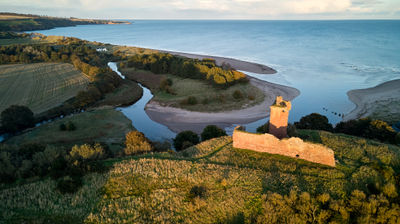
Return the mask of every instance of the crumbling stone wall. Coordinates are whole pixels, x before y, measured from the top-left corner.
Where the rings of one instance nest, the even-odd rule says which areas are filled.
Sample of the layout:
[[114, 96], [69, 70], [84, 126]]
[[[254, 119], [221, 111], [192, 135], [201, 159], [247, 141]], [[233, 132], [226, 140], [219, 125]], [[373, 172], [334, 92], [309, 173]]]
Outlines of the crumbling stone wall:
[[291, 103], [292, 102], [283, 100], [282, 96], [277, 96], [276, 100], [274, 104], [270, 106], [270, 114], [269, 129], [269, 133], [280, 139], [287, 137], [287, 131], [289, 112], [291, 109]]
[[233, 133], [233, 147], [242, 149], [246, 149], [255, 151], [260, 152], [265, 152], [273, 154], [277, 154], [305, 160], [316, 163], [323, 164], [335, 167], [334, 151], [322, 145], [318, 144], [309, 143], [305, 142], [299, 138], [279, 139], [273, 135], [269, 134], [255, 134], [246, 132], [241, 130], [238, 126]]

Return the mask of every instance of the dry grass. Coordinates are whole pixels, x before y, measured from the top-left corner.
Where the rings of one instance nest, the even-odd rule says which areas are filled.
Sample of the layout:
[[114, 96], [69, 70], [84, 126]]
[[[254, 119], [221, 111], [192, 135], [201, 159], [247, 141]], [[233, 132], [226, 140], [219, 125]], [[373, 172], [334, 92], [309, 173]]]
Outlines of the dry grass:
[[[175, 161], [151, 159], [141, 159], [124, 162], [116, 165], [110, 173], [110, 178], [105, 186], [105, 194], [97, 209], [98, 213], [93, 213], [89, 215], [86, 221], [97, 223], [214, 223], [220, 220], [224, 220], [245, 209], [246, 204], [251, 198], [259, 196], [262, 192], [261, 179], [261, 174], [258, 170], [250, 169], [239, 169], [232, 167], [210, 164], [194, 163], [186, 161]], [[206, 197], [190, 199], [188, 195], [191, 188], [200, 185], [205, 186], [207, 190]]]
[[84, 186], [74, 194], [61, 194], [56, 188], [56, 181], [49, 179], [2, 190], [0, 192], [0, 223], [4, 222], [23, 223], [36, 221], [32, 223], [81, 223], [84, 218], [91, 212], [100, 198], [99, 192], [99, 188], [104, 185], [105, 181], [107, 180], [106, 175], [100, 174], [89, 174], [84, 179]]
[[[92, 183], [97, 190], [103, 183], [102, 197], [93, 209], [89, 209], [94, 203], [87, 198], [89, 205], [77, 211], [71, 207], [71, 214], [76, 211], [76, 217], [86, 214], [85, 223], [230, 223], [236, 217], [242, 217], [248, 221], [262, 212], [265, 195], [273, 192], [286, 195], [292, 190], [310, 193], [311, 197], [327, 193], [333, 198], [345, 200], [355, 188], [365, 191], [368, 184], [383, 185], [398, 175], [392, 168], [396, 168], [400, 162], [400, 147], [388, 145], [353, 137], [322, 132], [299, 130], [300, 134], [308, 140], [321, 143], [333, 149], [338, 163], [336, 168], [329, 167], [297, 159], [233, 148], [231, 142], [231, 137], [223, 137], [210, 140], [175, 154], [150, 154], [132, 157], [124, 161], [113, 160], [113, 166], [107, 175], [107, 181]], [[52, 198], [53, 192], [48, 196], [41, 193], [29, 195], [31, 184], [4, 190], [0, 193], [0, 199], [8, 202], [3, 207], [3, 216], [10, 217], [16, 215], [29, 216], [25, 211], [34, 211], [31, 206], [41, 208], [45, 205], [50, 208], [59, 205], [60, 209], [44, 210], [44, 214], [59, 214], [71, 205], [68, 200]], [[191, 188], [202, 185], [205, 189], [205, 196], [197, 197], [190, 196]], [[36, 189], [51, 189], [52, 181], [44, 181], [31, 186], [43, 186]], [[79, 206], [84, 200], [79, 193], [75, 195]], [[37, 200], [44, 204], [37, 205]]]
[[89, 81], [88, 81], [87, 77], [73, 67], [73, 65], [64, 63], [37, 63], [33, 64], [25, 64], [3, 65], [0, 66], [0, 112], [12, 105], [21, 105], [28, 106], [35, 114], [40, 113], [59, 105], [74, 96], [80, 91], [85, 89]]

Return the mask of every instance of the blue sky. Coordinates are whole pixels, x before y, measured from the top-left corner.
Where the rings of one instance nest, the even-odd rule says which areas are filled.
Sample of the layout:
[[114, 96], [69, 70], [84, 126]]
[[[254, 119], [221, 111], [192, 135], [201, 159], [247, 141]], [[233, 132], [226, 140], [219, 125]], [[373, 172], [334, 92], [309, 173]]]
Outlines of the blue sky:
[[0, 0], [0, 11], [14, 12], [66, 17], [70, 16], [84, 18], [137, 19], [400, 19], [400, 0]]

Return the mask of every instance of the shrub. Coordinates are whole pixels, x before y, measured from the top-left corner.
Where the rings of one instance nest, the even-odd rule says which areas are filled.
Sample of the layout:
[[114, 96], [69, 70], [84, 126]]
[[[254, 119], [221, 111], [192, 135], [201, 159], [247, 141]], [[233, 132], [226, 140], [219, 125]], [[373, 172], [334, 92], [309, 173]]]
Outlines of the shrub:
[[248, 95], [248, 99], [252, 101], [255, 100], [255, 96], [253, 95]]
[[34, 115], [33, 113], [28, 107], [24, 106], [13, 105], [1, 112], [1, 124], [4, 131], [12, 133], [16, 133], [17, 132], [34, 126]]
[[138, 131], [132, 131], [126, 134], [126, 140], [125, 142], [126, 146], [124, 150], [124, 154], [127, 155], [131, 155], [143, 152], [148, 152], [153, 150], [153, 146], [152, 146], [150, 141], [146, 138], [144, 134]]
[[209, 104], [209, 99], [208, 98], [204, 98], [201, 103], [204, 105]]
[[72, 131], [76, 130], [76, 126], [75, 125], [72, 121], [68, 121], [65, 126], [66, 126], [66, 130], [68, 131]]
[[375, 139], [382, 141], [387, 141], [392, 143], [396, 143], [396, 133], [393, 128], [384, 121], [376, 120], [372, 120], [368, 118], [362, 118], [364, 119], [351, 120], [337, 124], [335, 128], [335, 132], [343, 133], [362, 137], [366, 138]]
[[204, 128], [202, 134], [201, 132], [201, 137], [202, 141], [205, 141], [214, 138], [218, 137], [225, 136], [227, 135], [225, 131], [224, 130], [220, 128], [215, 125], [209, 125]]
[[102, 159], [106, 157], [106, 153], [104, 149], [100, 144], [97, 143], [93, 146], [86, 144], [82, 145], [78, 146], [78, 145], [73, 146], [69, 154], [71, 159], [74, 160], [78, 160], [82, 161], [89, 160], [97, 160]]
[[175, 149], [178, 151], [182, 150], [192, 145], [195, 145], [199, 143], [199, 136], [195, 133], [191, 131], [184, 131], [177, 134], [173, 141]]
[[297, 131], [296, 126], [292, 124], [288, 124], [287, 131], [288, 136], [291, 137], [296, 137], [297, 135]]
[[61, 125], [60, 123], [59, 130], [62, 131], [66, 131], [67, 129], [65, 124], [63, 122]]
[[59, 179], [57, 183], [57, 189], [62, 193], [75, 193], [82, 185], [82, 181], [81, 177], [77, 176], [69, 177], [71, 176], [66, 176], [64, 177]]
[[200, 198], [206, 198], [207, 194], [207, 188], [205, 186], [201, 185], [197, 185], [195, 186], [194, 186], [190, 189], [188, 197], [189, 199], [193, 199], [197, 197]]
[[322, 130], [328, 131], [332, 131], [333, 129], [332, 125], [329, 122], [327, 117], [319, 114], [317, 113], [312, 113], [312, 114], [302, 117], [299, 122], [295, 122], [295, 124], [296, 128], [303, 129]]
[[269, 121], [263, 125], [260, 126], [256, 129], [257, 133], [269, 133]]
[[196, 105], [197, 103], [197, 98], [193, 96], [189, 96], [187, 99], [187, 103], [190, 105]]
[[239, 90], [235, 90], [232, 95], [234, 99], [239, 100], [243, 99], [243, 93]]
[[167, 141], [162, 141], [164, 142], [155, 141], [157, 142], [153, 142], [154, 151], [159, 152], [165, 152], [171, 149], [171, 143]]

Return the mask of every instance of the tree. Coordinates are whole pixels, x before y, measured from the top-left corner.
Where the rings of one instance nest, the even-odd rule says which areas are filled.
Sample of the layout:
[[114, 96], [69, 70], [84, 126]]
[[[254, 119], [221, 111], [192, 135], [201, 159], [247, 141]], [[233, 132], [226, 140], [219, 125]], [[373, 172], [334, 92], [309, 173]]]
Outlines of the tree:
[[173, 141], [175, 149], [178, 151], [182, 150], [186, 148], [199, 143], [199, 136], [195, 133], [191, 131], [185, 131], [181, 132], [175, 137]]
[[312, 114], [302, 117], [299, 122], [295, 122], [295, 124], [296, 128], [303, 129], [322, 130], [328, 131], [332, 131], [333, 129], [332, 125], [329, 122], [327, 117], [319, 114], [317, 113], [312, 113]]
[[1, 123], [2, 127], [6, 132], [15, 133], [17, 132], [34, 126], [34, 115], [33, 113], [28, 107], [24, 106], [13, 105], [1, 112]]
[[148, 152], [153, 150], [153, 147], [150, 141], [146, 138], [144, 134], [138, 131], [132, 131], [126, 134], [126, 142], [125, 140], [126, 147], [124, 150], [125, 155], [130, 155], [142, 152]]
[[215, 125], [209, 125], [204, 128], [202, 134], [201, 132], [201, 137], [202, 141], [205, 141], [214, 138], [218, 137], [225, 136], [227, 135], [225, 131], [224, 130], [220, 128]]

